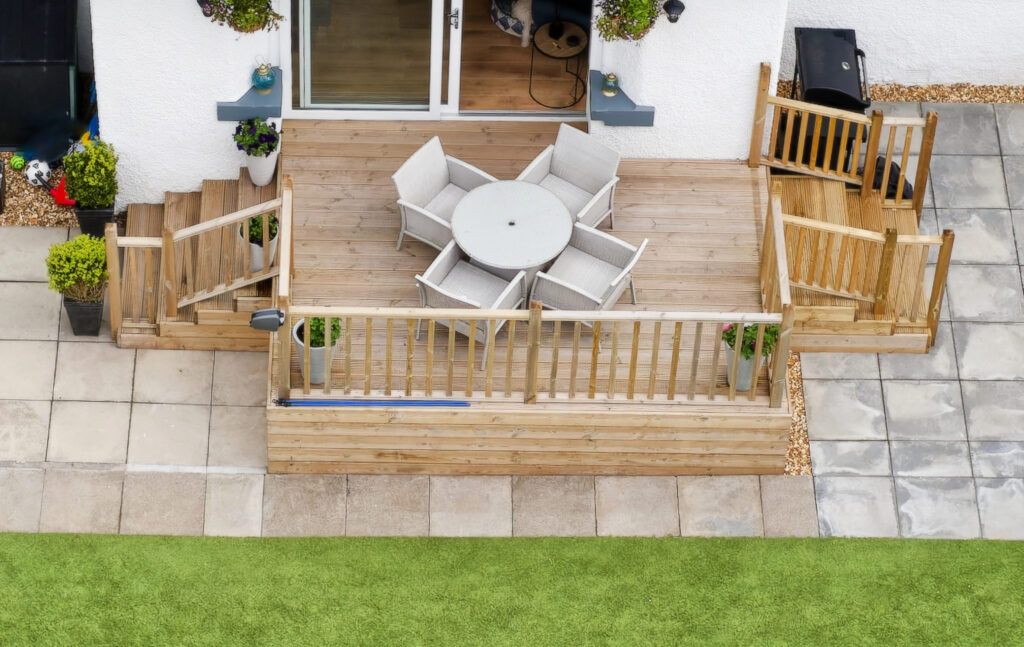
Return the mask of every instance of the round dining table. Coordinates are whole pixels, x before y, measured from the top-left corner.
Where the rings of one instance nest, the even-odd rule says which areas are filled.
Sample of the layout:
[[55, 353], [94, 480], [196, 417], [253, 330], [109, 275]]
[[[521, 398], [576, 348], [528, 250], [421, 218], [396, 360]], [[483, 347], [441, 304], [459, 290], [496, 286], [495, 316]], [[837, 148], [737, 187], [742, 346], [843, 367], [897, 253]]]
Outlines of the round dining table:
[[482, 185], [470, 191], [455, 207], [451, 220], [452, 233], [457, 245], [478, 265], [510, 280], [520, 269], [527, 272], [525, 289], [529, 289], [535, 274], [560, 254], [568, 245], [573, 227], [573, 219], [563, 202], [551, 192], [536, 184], [520, 181], [498, 181]]

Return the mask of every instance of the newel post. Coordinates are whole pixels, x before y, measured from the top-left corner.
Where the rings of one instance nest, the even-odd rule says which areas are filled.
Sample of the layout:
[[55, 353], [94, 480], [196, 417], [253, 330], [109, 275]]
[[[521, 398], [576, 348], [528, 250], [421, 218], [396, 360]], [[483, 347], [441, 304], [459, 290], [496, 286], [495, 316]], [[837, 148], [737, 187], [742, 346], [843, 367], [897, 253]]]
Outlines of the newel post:
[[177, 316], [177, 290], [178, 278], [175, 272], [174, 241], [173, 233], [169, 228], [164, 228], [162, 238], [162, 255], [164, 270], [164, 283], [166, 315], [169, 319]]
[[760, 162], [763, 143], [771, 72], [770, 64], [761, 63], [752, 130], [748, 164], [749, 168], [757, 168]]
[[539, 350], [542, 306], [541, 301], [530, 301], [527, 337], [527, 361], [524, 394], [524, 404], [535, 404], [537, 397], [537, 383]]
[[116, 224], [108, 222], [105, 227], [105, 238], [107, 262], [110, 311], [111, 337], [116, 341], [122, 318], [120, 262], [118, 252]]
[[874, 313], [876, 318], [884, 315], [890, 303], [890, 289], [895, 262], [895, 257], [897, 245], [897, 233], [895, 229], [888, 228], [885, 233], [885, 240], [881, 256], [878, 276], [875, 288]]
[[[871, 117], [871, 122], [869, 127], [868, 140], [862, 177], [861, 196], [865, 198], [869, 196], [874, 186], [874, 179], [880, 142], [881, 132], [883, 124], [883, 113], [879, 110], [873, 110]], [[887, 187], [881, 187], [883, 200]]]

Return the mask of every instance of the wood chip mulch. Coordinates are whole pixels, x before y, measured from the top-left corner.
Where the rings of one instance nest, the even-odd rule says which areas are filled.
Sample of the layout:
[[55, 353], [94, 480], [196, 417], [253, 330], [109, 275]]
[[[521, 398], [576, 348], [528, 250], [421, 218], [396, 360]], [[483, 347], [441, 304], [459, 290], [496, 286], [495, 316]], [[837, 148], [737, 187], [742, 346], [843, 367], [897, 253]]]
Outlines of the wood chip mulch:
[[[4, 210], [0, 215], [0, 226], [30, 226], [69, 227], [78, 226], [72, 207], [58, 206], [44, 187], [36, 187], [29, 184], [22, 170], [13, 170], [8, 163], [14, 152], [0, 152], [0, 161], [3, 165], [5, 178], [4, 197]], [[50, 182], [51, 186], [56, 186], [62, 175], [62, 169], [57, 169], [52, 172]]]
[[789, 353], [787, 379], [792, 420], [787, 453], [785, 475], [811, 475], [811, 466], [804, 401], [804, 396], [800, 356], [796, 353]]
[[[922, 102], [945, 103], [1024, 103], [1024, 86], [1016, 85], [977, 85], [966, 83], [922, 85], [904, 85], [892, 83], [870, 85], [871, 100], [878, 102]], [[776, 95], [783, 97], [790, 97], [792, 81], [779, 81]]]

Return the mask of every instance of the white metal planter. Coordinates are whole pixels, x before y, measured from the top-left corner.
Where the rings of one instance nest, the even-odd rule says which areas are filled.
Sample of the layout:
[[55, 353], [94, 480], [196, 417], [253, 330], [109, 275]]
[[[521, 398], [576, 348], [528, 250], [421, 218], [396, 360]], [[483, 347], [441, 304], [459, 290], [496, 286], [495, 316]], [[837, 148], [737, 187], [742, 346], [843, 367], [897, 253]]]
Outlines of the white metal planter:
[[[736, 376], [736, 391], [748, 391], [751, 387], [753, 377], [755, 370], [760, 370], [763, 360], [763, 356], [758, 358], [757, 365], [755, 369], [755, 359], [752, 355], [750, 358], [745, 358], [741, 355], [737, 369]], [[727, 379], [731, 385], [732, 383], [730, 379], [734, 355], [734, 350], [726, 343], [726, 365]]]
[[[324, 373], [326, 353], [324, 347], [311, 346], [309, 350], [310, 360], [309, 364], [310, 370], [310, 384], [321, 385], [324, 383]], [[298, 355], [301, 375], [305, 380], [304, 349], [304, 343], [298, 334], [299, 329], [303, 327], [305, 320], [303, 319], [296, 323], [292, 330], [292, 339], [296, 346]]]
[[280, 152], [280, 147], [267, 156], [257, 156], [247, 155], [246, 160], [246, 164], [252, 183], [257, 186], [265, 186], [270, 183], [273, 178]]

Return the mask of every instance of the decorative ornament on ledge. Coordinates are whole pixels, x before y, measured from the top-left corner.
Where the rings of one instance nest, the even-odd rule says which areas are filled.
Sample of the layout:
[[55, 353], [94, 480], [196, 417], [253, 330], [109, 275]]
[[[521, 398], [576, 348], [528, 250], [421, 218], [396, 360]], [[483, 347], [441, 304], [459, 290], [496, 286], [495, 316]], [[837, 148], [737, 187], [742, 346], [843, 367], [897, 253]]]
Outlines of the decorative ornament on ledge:
[[618, 77], [613, 73], [609, 73], [604, 78], [601, 87], [602, 94], [607, 97], [614, 97], [620, 92]]
[[251, 77], [252, 85], [259, 93], [264, 94], [270, 93], [274, 85], [276, 79], [276, 75], [271, 65], [265, 62], [260, 62], [253, 72]]

